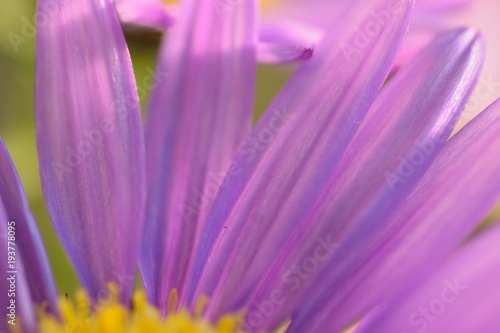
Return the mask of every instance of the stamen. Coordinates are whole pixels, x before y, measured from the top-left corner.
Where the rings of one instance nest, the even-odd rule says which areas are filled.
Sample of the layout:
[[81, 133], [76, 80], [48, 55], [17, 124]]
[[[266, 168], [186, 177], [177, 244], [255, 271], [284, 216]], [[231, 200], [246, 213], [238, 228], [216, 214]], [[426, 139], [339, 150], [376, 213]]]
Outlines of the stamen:
[[176, 288], [175, 288], [170, 291], [167, 301], [167, 313], [173, 313], [177, 311], [179, 300], [178, 292]]
[[68, 297], [61, 297], [59, 301], [62, 317], [61, 321], [46, 312], [46, 307], [41, 307], [39, 311], [39, 333], [64, 333], [68, 332], [77, 333], [240, 333], [241, 314], [233, 314], [225, 315], [215, 323], [211, 323], [202, 317], [203, 312], [208, 302], [208, 297], [201, 297], [196, 303], [194, 314], [185, 309], [177, 310], [179, 306], [178, 290], [174, 289], [170, 292], [167, 302], [168, 312], [166, 318], [162, 317], [159, 309], [149, 304], [143, 291], [139, 291], [134, 294], [131, 307], [125, 306], [119, 302], [119, 288], [115, 285], [110, 285], [108, 294], [93, 306], [90, 299], [86, 293], [82, 291], [76, 292], [74, 301]]
[[209, 299], [207, 296], [203, 295], [197, 300], [195, 307], [195, 309], [194, 313], [196, 317], [201, 318], [206, 307], [209, 301]]

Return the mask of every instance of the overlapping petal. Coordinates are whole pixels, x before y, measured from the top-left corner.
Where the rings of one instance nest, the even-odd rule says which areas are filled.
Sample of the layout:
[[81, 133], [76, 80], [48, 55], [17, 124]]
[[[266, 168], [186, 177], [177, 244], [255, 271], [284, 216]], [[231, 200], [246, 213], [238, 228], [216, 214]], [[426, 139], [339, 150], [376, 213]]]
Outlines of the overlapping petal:
[[260, 63], [267, 64], [282, 64], [296, 61], [305, 60], [311, 57], [314, 48], [321, 39], [323, 32], [321, 29], [314, 28], [310, 26], [291, 21], [269, 22], [261, 21], [259, 31], [259, 43], [257, 51], [257, 58]]
[[301, 60], [306, 60], [310, 58], [313, 53], [313, 49], [309, 47], [305, 47], [294, 45], [283, 44], [267, 43], [261, 42], [258, 46], [258, 58], [259, 62], [266, 64], [284, 64]]
[[[315, 276], [324, 264], [335, 265], [342, 272], [349, 270], [337, 260], [335, 249], [349, 230], [363, 219], [367, 219], [365, 230], [382, 223], [397, 205], [407, 194], [435, 157], [458, 120], [479, 72], [482, 52], [481, 42], [474, 31], [459, 30], [442, 35], [410, 64], [394, 77], [378, 97], [338, 166], [333, 170], [316, 197], [308, 206], [299, 206], [306, 200], [289, 201], [280, 211], [277, 220], [282, 221], [300, 220], [277, 259], [271, 264], [272, 268], [256, 290], [251, 302], [251, 309], [257, 311], [258, 305], [267, 300], [274, 290], [280, 290], [287, 302], [275, 309], [281, 319], [299, 302], [303, 309], [306, 301], [312, 297], [309, 291], [298, 297], [304, 286], [311, 284], [316, 287]], [[283, 231], [285, 223], [275, 222], [249, 271], [270, 255], [272, 247], [266, 248], [267, 243], [272, 244], [286, 235]], [[402, 176], [401, 184], [389, 176], [408, 166], [410, 170]], [[340, 325], [345, 317], [334, 319]], [[332, 281], [336, 275], [330, 274]]]
[[[336, 289], [343, 292], [327, 299], [321, 296], [319, 288], [311, 295], [316, 304], [328, 313], [334, 312], [343, 318], [356, 319], [347, 314], [354, 308], [367, 307], [376, 299], [382, 297], [389, 297], [419, 281], [426, 272], [437, 268], [457, 245], [482, 221], [500, 196], [500, 188], [490, 185], [495, 183], [499, 177], [497, 172], [500, 162], [497, 157], [500, 108], [500, 101], [497, 101], [450, 140], [445, 146], [407, 200], [382, 224], [376, 224], [376, 228], [367, 228], [367, 224], [361, 224], [344, 243], [344, 251], [339, 251], [338, 256], [356, 250], [356, 256], [347, 257], [337, 262], [339, 268], [345, 268], [344, 262], [350, 262], [351, 270], [342, 271], [343, 279], [328, 279], [324, 277], [315, 281], [327, 289], [337, 283]], [[332, 266], [321, 272], [331, 277], [338, 270]], [[312, 307], [303, 314], [303, 324], [308, 324], [307, 314], [315, 311]], [[318, 322], [319, 326], [330, 322], [329, 318]]]
[[406, 290], [402, 295], [388, 304], [370, 321], [354, 332], [359, 333], [412, 332], [417, 331], [433, 333], [450, 332], [462, 333], [477, 332], [496, 332], [499, 326], [498, 311], [500, 304], [500, 289], [498, 285], [498, 276], [500, 272], [500, 262], [498, 258], [498, 244], [500, 240], [500, 229], [497, 227], [483, 235], [453, 257], [445, 266], [434, 272], [420, 285]]
[[250, 130], [252, 118], [255, 88], [257, 31], [256, 26], [256, 2], [252, 0], [238, 2], [187, 0], [182, 2], [179, 24], [173, 28], [163, 43], [158, 63], [157, 76], [156, 87], [152, 94], [147, 117], [146, 138], [148, 173], [148, 203], [147, 224], [140, 264], [143, 279], [149, 299], [165, 311], [168, 295], [175, 288], [182, 302], [184, 285], [194, 245], [199, 237], [208, 210], [228, 168], [228, 164], [240, 143]]
[[[356, 2], [336, 24], [345, 28], [340, 31], [334, 29], [317, 48], [315, 56], [304, 64], [274, 101], [240, 149], [232, 167], [233, 173], [228, 173], [208, 218], [201, 245], [197, 253], [194, 276], [199, 277], [199, 285], [191, 285], [194, 300], [196, 294], [207, 293], [212, 296], [208, 315], [214, 316], [239, 307], [248, 294], [248, 285], [257, 281], [286, 241], [289, 234], [318, 195], [347, 148], [370, 106], [383, 84], [406, 33], [413, 5], [412, 1], [402, 1], [395, 7], [386, 1], [372, 1], [368, 7], [366, 2]], [[371, 25], [379, 28], [364, 44], [359, 45], [355, 28], [367, 29]], [[258, 269], [246, 271], [259, 251], [268, 252], [269, 256], [259, 256]], [[383, 12], [385, 19], [377, 22], [369, 13], [374, 10]], [[272, 242], [263, 237], [271, 230], [277, 230]], [[287, 212], [298, 212], [295, 216]]]
[[[17, 253], [23, 256], [23, 264], [25, 268], [23, 273], [26, 278], [29, 285], [29, 292], [34, 302], [47, 305], [47, 310], [52, 313], [57, 313], [57, 294], [53, 277], [48, 258], [39, 233], [37, 225], [29, 208], [27, 199], [18, 175], [5, 145], [2, 139], [0, 139], [0, 198], [5, 208], [6, 219], [1, 222], [13, 224], [14, 230], [16, 237]], [[21, 262], [20, 257], [17, 262]]]
[[12, 222], [9, 218], [3, 200], [0, 200], [0, 253], [1, 257], [0, 264], [2, 282], [0, 290], [0, 304], [3, 313], [0, 328], [2, 332], [10, 332], [18, 329], [23, 332], [30, 333], [35, 332], [35, 310], [30, 293], [30, 287], [27, 282], [28, 274], [32, 272], [29, 267], [27, 271], [22, 263], [21, 246], [20, 242], [23, 238], [19, 233], [18, 224]]
[[500, 60], [500, 43], [497, 43], [500, 26], [500, 21], [497, 14], [500, 10], [500, 2], [493, 0], [476, 0], [465, 10], [461, 10], [440, 20], [444, 24], [448, 26], [455, 26], [457, 25], [475, 27], [481, 31], [487, 43], [487, 51], [483, 70], [477, 86], [470, 100], [459, 124], [457, 130], [462, 127], [493, 102], [500, 97]]
[[[39, 25], [37, 33], [35, 111], [38, 149], [42, 186], [49, 213], [56, 231], [83, 285], [94, 299], [107, 293], [107, 283], [114, 282], [120, 286], [124, 302], [128, 299], [133, 285], [144, 218], [145, 194], [145, 154], [137, 90], [128, 51], [113, 3], [109, 0], [61, 1], [51, 20]], [[37, 12], [41, 15], [48, 7], [50, 0], [39, 0]]]

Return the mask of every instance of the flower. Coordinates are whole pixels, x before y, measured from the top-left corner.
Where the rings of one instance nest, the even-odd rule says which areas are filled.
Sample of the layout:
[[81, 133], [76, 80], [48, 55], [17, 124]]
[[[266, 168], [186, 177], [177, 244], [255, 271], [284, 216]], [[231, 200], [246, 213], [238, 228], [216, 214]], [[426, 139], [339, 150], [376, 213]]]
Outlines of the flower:
[[[42, 187], [53, 224], [87, 294], [76, 294], [76, 308], [66, 298], [57, 303], [48, 262], [16, 172], [4, 144], [0, 144], [0, 216], [6, 224], [0, 224], [4, 273], [14, 269], [0, 299], [7, 309], [14, 300], [23, 331], [57, 332], [71, 330], [79, 332], [256, 332], [273, 331], [285, 325], [286, 332], [338, 332], [357, 322], [356, 332], [429, 331], [490, 332], [497, 328], [496, 313], [500, 300], [493, 287], [499, 266], [494, 251], [500, 228], [462, 245], [500, 197], [497, 150], [500, 126], [500, 100], [491, 105], [457, 134], [449, 139], [477, 80], [484, 52], [483, 38], [474, 29], [457, 29], [443, 33], [387, 81], [409, 26], [414, 2], [381, 0], [350, 6], [328, 31], [311, 59], [303, 63], [252, 129], [257, 49], [256, 2], [241, 2], [222, 18], [209, 1], [187, 0], [182, 3], [179, 23], [162, 43], [156, 78], [143, 135], [136, 87], [126, 44], [111, 0], [61, 3], [54, 20], [38, 29], [35, 115]], [[137, 258], [149, 304], [141, 294], [131, 297]], [[374, 32], [364, 45], [357, 44], [360, 25]], [[37, 324], [33, 303], [45, 303]], [[49, 0], [39, 0], [41, 11]], [[13, 324], [2, 322], [5, 331]], [[18, 293], [14, 299], [7, 287]]]

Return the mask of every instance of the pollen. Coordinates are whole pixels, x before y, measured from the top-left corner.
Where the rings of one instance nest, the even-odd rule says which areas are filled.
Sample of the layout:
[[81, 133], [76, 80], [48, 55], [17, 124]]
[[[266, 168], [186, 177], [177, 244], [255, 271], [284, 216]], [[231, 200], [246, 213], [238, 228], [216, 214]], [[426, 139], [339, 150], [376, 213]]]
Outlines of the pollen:
[[[109, 294], [94, 306], [85, 292], [80, 291], [75, 294], [74, 301], [65, 296], [60, 299], [61, 319], [57, 319], [52, 315], [46, 313], [43, 309], [39, 309], [39, 333], [173, 333], [243, 333], [240, 329], [241, 315], [235, 314], [224, 316], [216, 322], [212, 323], [203, 318], [201, 314], [207, 303], [207, 298], [203, 297], [198, 302], [193, 313], [185, 309], [169, 313], [166, 317], [162, 316], [159, 310], [148, 302], [144, 293], [140, 291], [135, 293], [130, 308], [119, 303], [118, 290], [115, 286], [111, 285]], [[175, 297], [178, 293], [174, 290], [168, 300], [170, 308], [175, 307]]]

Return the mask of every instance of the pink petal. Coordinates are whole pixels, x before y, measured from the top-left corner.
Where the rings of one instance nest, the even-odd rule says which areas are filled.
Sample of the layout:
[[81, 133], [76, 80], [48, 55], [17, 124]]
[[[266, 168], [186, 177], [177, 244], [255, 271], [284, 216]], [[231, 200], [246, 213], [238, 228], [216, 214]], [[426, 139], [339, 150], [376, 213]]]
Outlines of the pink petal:
[[[14, 226], [16, 237], [17, 253], [23, 255], [24, 272], [23, 273], [27, 280], [29, 293], [34, 302], [39, 305], [43, 304], [47, 305], [47, 310], [54, 314], [58, 314], [57, 303], [58, 297], [52, 272], [46, 252], [35, 220], [29, 208], [27, 199], [19, 177], [9, 154], [3, 140], [0, 139], [0, 201], [2, 201], [5, 208], [6, 219], [1, 221], [14, 221]], [[17, 262], [21, 263], [20, 258]]]
[[[339, 258], [355, 246], [357, 255], [344, 258], [343, 261], [351, 261], [350, 268], [342, 272], [342, 280], [334, 276], [333, 260], [331, 267], [318, 273], [322, 278], [313, 282], [329, 289], [336, 283], [336, 295], [321, 293], [319, 289], [309, 294], [313, 303], [321, 304], [324, 320], [315, 320], [316, 325], [327, 325], [331, 323], [328, 317], [333, 313], [342, 318], [356, 319], [346, 314], [353, 312], [353, 308], [367, 308], [383, 297], [390, 297], [419, 281], [426, 273], [438, 267], [450, 253], [486, 216], [500, 197], [500, 187], [491, 185], [500, 182], [498, 153], [500, 124], [500, 100], [498, 100], [464, 128], [448, 142], [408, 198], [383, 225], [376, 224], [369, 230], [366, 223], [358, 227], [345, 242], [345, 250], [337, 253]], [[300, 315], [305, 326], [311, 319], [308, 314], [316, 310], [312, 307]], [[344, 263], [336, 261], [337, 268], [347, 267]]]
[[18, 233], [23, 229], [17, 228], [16, 223], [9, 220], [4, 203], [0, 200], [0, 232], [0, 253], [1, 257], [0, 264], [2, 282], [0, 286], [0, 304], [3, 313], [0, 328], [1, 332], [11, 332], [11, 328], [15, 328], [27, 333], [35, 333], [36, 318], [34, 305], [30, 293], [30, 289], [27, 281], [29, 269], [27, 271], [22, 263], [21, 247], [19, 241], [24, 237]]
[[[335, 268], [344, 267], [342, 273], [350, 267], [345, 263], [354, 258], [344, 253], [344, 257], [328, 257], [316, 263], [315, 272], [307, 272], [308, 278], [296, 287], [290, 288], [290, 271], [308, 261], [312, 254], [317, 252], [319, 241], [329, 244], [341, 243], [339, 251], [343, 251], [342, 239], [359, 221], [366, 221], [365, 229], [380, 227], [389, 215], [406, 196], [431, 163], [450, 134], [472, 90], [481, 65], [482, 43], [476, 32], [469, 30], [456, 30], [442, 35], [393, 78], [378, 97], [338, 166], [324, 184], [320, 193], [308, 206], [304, 207], [305, 200], [289, 200], [275, 220], [291, 221], [301, 215], [301, 221], [295, 228], [285, 247], [272, 265], [272, 269], [261, 283], [251, 304], [261, 304], [276, 289], [282, 290], [287, 301], [277, 312], [285, 312], [297, 302], [304, 308], [312, 293], [303, 294], [305, 286], [309, 285], [315, 292], [327, 294], [328, 290], [316, 288], [314, 275], [326, 265], [335, 267], [329, 276], [333, 279], [337, 272]], [[270, 250], [264, 245], [276, 243], [276, 237], [285, 235], [280, 229], [282, 225], [275, 223], [257, 255], [256, 263], [269, 256]], [[388, 175], [398, 173], [402, 161], [411, 161], [411, 174], [405, 174], [404, 180], [394, 184], [388, 181]], [[332, 329], [350, 318], [350, 314], [342, 317], [330, 316], [334, 322]], [[368, 242], [353, 243], [345, 251], [358, 254], [357, 247]], [[422, 152], [422, 145], [433, 148]], [[336, 250], [332, 248], [327, 251], [331, 254]], [[360, 311], [354, 306], [351, 311]]]
[[[37, 34], [35, 105], [37, 145], [39, 155], [42, 186], [49, 213], [56, 231], [83, 285], [94, 299], [106, 295], [109, 281], [117, 283], [121, 289], [123, 302], [127, 302], [133, 287], [141, 235], [143, 227], [145, 198], [145, 152], [137, 91], [129, 54], [116, 12], [111, 0], [63, 1], [45, 24], [39, 24]], [[42, 15], [52, 0], [39, 0], [38, 13]]]
[[200, 236], [208, 210], [227, 170], [228, 165], [240, 143], [250, 130], [252, 118], [255, 88], [257, 31], [256, 24], [256, 1], [234, 2], [215, 2], [199, 0], [187, 0], [182, 2], [181, 15], [178, 25], [172, 29], [162, 46], [154, 89], [148, 111], [146, 130], [149, 190], [147, 224], [140, 263], [142, 276], [149, 299], [165, 311], [167, 298], [172, 289], [176, 288], [183, 304], [183, 291], [193, 250]]
[[[235, 301], [246, 289], [240, 290], [241, 277], [245, 276], [244, 282], [252, 281], [256, 277], [244, 275], [254, 255], [262, 244], [263, 236], [273, 225], [281, 225], [283, 230], [290, 230], [298, 221], [300, 215], [291, 220], [283, 219], [279, 214], [288, 199], [295, 201], [299, 197], [304, 200], [295, 209], [301, 209], [314, 199], [344, 152], [384, 81], [407, 31], [413, 3], [405, 1], [402, 7], [393, 11], [380, 29], [364, 46], [351, 54], [346, 49], [356, 43], [359, 36], [354, 28], [373, 20], [369, 13], [371, 9], [388, 9], [386, 1], [379, 1], [376, 6], [367, 8], [365, 3], [359, 3], [351, 8], [337, 24], [346, 28], [341, 35], [333, 31], [316, 50], [315, 56], [304, 64], [273, 102], [252, 133], [240, 148], [231, 169], [236, 172], [227, 176], [212, 208], [196, 258], [191, 298], [195, 299], [196, 295], [207, 294], [212, 297], [209, 307], [209, 315], [215, 317], [236, 306]], [[279, 249], [285, 239], [281, 238], [271, 246]], [[272, 259], [272, 255], [262, 262], [263, 267]]]
[[500, 273], [500, 261], [498, 257], [498, 245], [500, 241], [500, 229], [497, 227], [472, 242], [454, 256], [448, 263], [432, 274], [421, 284], [406, 290], [384, 307], [385, 309], [367, 325], [354, 332], [359, 333], [412, 332], [416, 331], [432, 333], [452, 332], [457, 333], [484, 332], [497, 332], [500, 325], [498, 310], [500, 306], [500, 290], [498, 280]]

